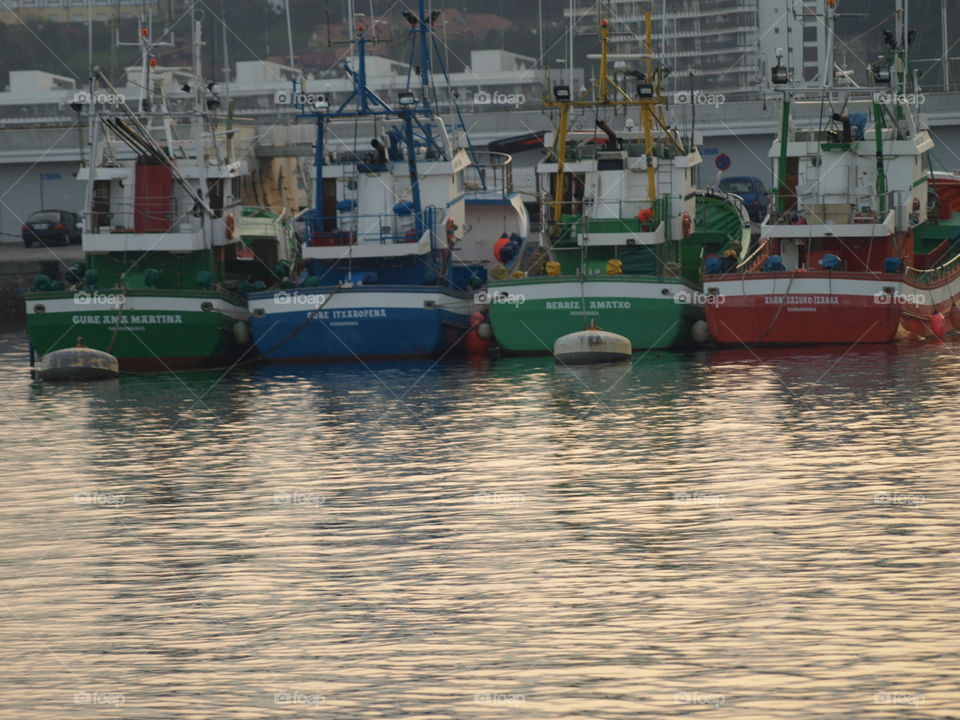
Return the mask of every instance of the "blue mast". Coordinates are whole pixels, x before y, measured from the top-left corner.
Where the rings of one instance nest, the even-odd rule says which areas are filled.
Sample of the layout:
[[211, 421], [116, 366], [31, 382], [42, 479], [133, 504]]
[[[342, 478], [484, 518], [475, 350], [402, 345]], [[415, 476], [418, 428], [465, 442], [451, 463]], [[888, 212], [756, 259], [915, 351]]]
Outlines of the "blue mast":
[[[418, 146], [433, 147], [442, 152], [436, 141], [431, 120], [434, 110], [431, 98], [431, 51], [430, 38], [433, 24], [440, 15], [440, 11], [432, 11], [428, 16], [425, 0], [418, 0], [418, 15], [406, 11], [402, 14], [411, 26], [411, 33], [417, 37], [411, 48], [411, 55], [406, 92], [401, 93], [398, 108], [392, 108], [367, 86], [365, 57], [369, 30], [363, 22], [354, 25], [357, 66], [355, 70], [345, 61], [342, 68], [353, 81], [353, 92], [335, 111], [329, 111], [326, 99], [321, 98], [310, 111], [300, 103], [301, 115], [316, 117], [317, 135], [314, 160], [316, 172], [314, 206], [309, 216], [311, 234], [323, 224], [324, 143], [325, 127], [327, 119], [390, 116], [401, 118], [410, 177], [415, 229], [418, 238], [426, 229], [421, 199], [419, 174], [417, 169], [416, 150]], [[419, 102], [412, 96], [411, 75], [415, 66], [419, 68], [420, 90]], [[414, 132], [414, 123], [422, 132], [422, 137]], [[355, 109], [347, 109], [351, 103], [355, 103]], [[425, 118], [421, 123], [420, 114]]]

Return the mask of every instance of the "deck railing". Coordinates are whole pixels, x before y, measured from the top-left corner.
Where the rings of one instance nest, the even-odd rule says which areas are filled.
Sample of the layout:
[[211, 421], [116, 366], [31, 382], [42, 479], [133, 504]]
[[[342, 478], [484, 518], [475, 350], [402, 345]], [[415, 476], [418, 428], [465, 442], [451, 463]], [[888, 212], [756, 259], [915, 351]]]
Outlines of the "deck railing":
[[[814, 195], [802, 194], [796, 197], [790, 196], [784, 198], [786, 208], [781, 214], [775, 210], [776, 200], [774, 196], [769, 215], [770, 224], [779, 225], [803, 224], [816, 225], [845, 224], [883, 224], [891, 210], [899, 210], [904, 195], [900, 192], [891, 191], [880, 195], [860, 195], [852, 196], [840, 201], [837, 195], [824, 194]], [[803, 222], [794, 222], [795, 218]]]
[[475, 163], [464, 170], [464, 182], [467, 189], [475, 191], [485, 190], [498, 193], [504, 196], [513, 192], [512, 163], [512, 156], [504, 153], [482, 150], [473, 150], [471, 156]]
[[905, 268], [904, 277], [921, 284], [926, 284], [935, 283], [947, 279], [951, 279], [960, 273], [960, 254], [956, 254], [948, 261], [936, 267], [928, 269], [923, 269], [915, 268], [909, 265]]
[[[356, 214], [344, 213], [337, 216], [316, 216], [307, 219], [307, 244], [311, 246], [346, 246], [360, 244], [390, 244], [417, 243], [422, 237], [416, 231], [413, 215], [382, 214]], [[424, 231], [437, 231], [436, 224], [439, 213], [438, 208], [428, 207], [423, 212]], [[332, 228], [324, 231], [325, 227]]]

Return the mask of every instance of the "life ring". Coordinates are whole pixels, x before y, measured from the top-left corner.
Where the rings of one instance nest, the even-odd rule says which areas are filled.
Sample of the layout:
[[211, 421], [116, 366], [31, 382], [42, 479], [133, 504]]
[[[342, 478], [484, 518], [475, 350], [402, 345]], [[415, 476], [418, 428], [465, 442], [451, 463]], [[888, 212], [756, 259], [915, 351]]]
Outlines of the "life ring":
[[682, 218], [682, 231], [684, 238], [690, 235], [692, 231], [692, 221], [690, 215], [687, 213], [683, 213]]
[[458, 228], [454, 221], [452, 217], [448, 217], [446, 224], [446, 236], [448, 244], [452, 246], [456, 240], [455, 236], [455, 232]]
[[235, 235], [235, 219], [233, 213], [227, 213], [224, 218], [226, 229], [226, 238], [230, 240], [234, 239]]

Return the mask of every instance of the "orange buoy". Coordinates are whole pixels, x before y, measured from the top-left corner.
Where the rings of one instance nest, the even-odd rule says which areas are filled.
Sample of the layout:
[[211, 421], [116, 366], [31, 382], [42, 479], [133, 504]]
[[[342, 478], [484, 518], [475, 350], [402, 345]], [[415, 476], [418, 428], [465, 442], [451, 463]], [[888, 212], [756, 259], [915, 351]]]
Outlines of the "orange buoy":
[[503, 233], [494, 245], [493, 252], [494, 257], [497, 261], [502, 263], [504, 262], [501, 256], [501, 250], [510, 243], [510, 237], [505, 233]]
[[936, 337], [941, 338], [946, 334], [947, 327], [946, 326], [946, 320], [941, 312], [937, 311], [930, 316], [929, 324], [931, 330]]
[[465, 340], [465, 346], [468, 353], [472, 355], [481, 355], [486, 354], [490, 346], [491, 342], [491, 338], [484, 338], [479, 334], [478, 329], [474, 326], [467, 334]]

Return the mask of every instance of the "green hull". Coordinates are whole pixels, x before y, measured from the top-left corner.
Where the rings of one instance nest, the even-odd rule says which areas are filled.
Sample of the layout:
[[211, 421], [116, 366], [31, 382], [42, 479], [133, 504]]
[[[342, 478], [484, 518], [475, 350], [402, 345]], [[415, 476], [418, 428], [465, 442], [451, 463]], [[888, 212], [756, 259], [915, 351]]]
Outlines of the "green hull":
[[692, 298], [698, 289], [684, 279], [622, 276], [601, 276], [585, 279], [582, 285], [577, 279], [568, 277], [540, 277], [492, 282], [490, 288], [489, 316], [495, 338], [503, 351], [516, 354], [534, 354], [551, 353], [556, 340], [563, 335], [583, 330], [593, 321], [599, 328], [625, 336], [630, 340], [634, 350], [682, 347], [692, 343], [690, 334], [692, 325], [703, 317], [702, 306], [677, 301], [678, 292]]
[[122, 297], [122, 305], [116, 302], [118, 291], [101, 291], [97, 293], [37, 292], [26, 295], [28, 330], [33, 348], [40, 356], [55, 350], [75, 346], [80, 336], [86, 346], [117, 356], [121, 369], [159, 369], [225, 365], [236, 361], [248, 347], [245, 304], [238, 298], [213, 291], [161, 291], [127, 290]]

